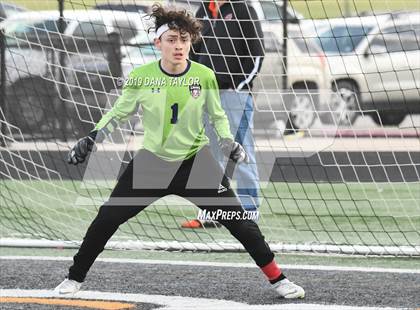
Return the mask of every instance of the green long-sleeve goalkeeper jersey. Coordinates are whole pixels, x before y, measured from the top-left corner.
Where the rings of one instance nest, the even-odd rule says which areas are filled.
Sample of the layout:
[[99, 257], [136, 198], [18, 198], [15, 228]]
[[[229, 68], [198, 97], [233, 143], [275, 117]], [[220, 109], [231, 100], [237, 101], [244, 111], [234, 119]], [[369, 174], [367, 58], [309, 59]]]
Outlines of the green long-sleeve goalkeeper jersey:
[[101, 130], [107, 134], [113, 131], [118, 124], [125, 121], [138, 110], [140, 105], [143, 113], [144, 140], [143, 147], [165, 160], [172, 161], [187, 159], [197, 153], [209, 141], [205, 133], [203, 122], [203, 112], [207, 111], [210, 120], [220, 138], [233, 138], [226, 115], [221, 106], [218, 86], [214, 72], [205, 66], [189, 60], [188, 65], [183, 73], [175, 75], [165, 72], [161, 66], [159, 61], [155, 61], [134, 69], [130, 74], [123, 88], [122, 93], [111, 110], [102, 117], [95, 127], [95, 130]]

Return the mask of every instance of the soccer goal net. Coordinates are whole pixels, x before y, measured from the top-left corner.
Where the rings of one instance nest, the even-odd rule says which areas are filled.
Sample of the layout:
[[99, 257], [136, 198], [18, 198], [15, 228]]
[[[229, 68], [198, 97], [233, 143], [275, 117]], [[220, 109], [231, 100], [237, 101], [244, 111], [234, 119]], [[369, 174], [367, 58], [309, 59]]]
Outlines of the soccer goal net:
[[[417, 0], [318, 0], [234, 0], [246, 4], [250, 19], [238, 21], [221, 10], [212, 25], [203, 35], [204, 46], [209, 43], [217, 27], [239, 27], [250, 22], [258, 36], [220, 37], [219, 44], [232, 44], [238, 40], [258, 40], [264, 49], [250, 93], [253, 100], [254, 122], [248, 126], [253, 138], [258, 173], [259, 225], [267, 241], [274, 251], [420, 256], [420, 8]], [[1, 63], [0, 114], [0, 246], [77, 246], [101, 205], [107, 200], [120, 172], [142, 146], [144, 132], [141, 109], [96, 148], [87, 162], [74, 167], [66, 163], [67, 154], [76, 141], [87, 134], [115, 102], [130, 70], [160, 58], [160, 52], [153, 44], [153, 21], [148, 18], [153, 1], [63, 0], [15, 0], [0, 4]], [[198, 209], [186, 200], [172, 195], [157, 201], [122, 226], [107, 245], [113, 248], [123, 248], [204, 251], [242, 251], [242, 246], [222, 227], [191, 229], [180, 227], [183, 222], [196, 218]], [[243, 44], [244, 51], [228, 55], [216, 50], [208, 52], [210, 59], [228, 64], [233, 58], [241, 65], [248, 58], [255, 59]], [[209, 4], [198, 0], [181, 0], [162, 4], [174, 4], [195, 13], [200, 6]], [[251, 79], [256, 72], [243, 67], [240, 75]], [[206, 57], [206, 49], [193, 52]], [[235, 189], [238, 183], [234, 173], [232, 184]], [[239, 74], [228, 70], [217, 74]]]

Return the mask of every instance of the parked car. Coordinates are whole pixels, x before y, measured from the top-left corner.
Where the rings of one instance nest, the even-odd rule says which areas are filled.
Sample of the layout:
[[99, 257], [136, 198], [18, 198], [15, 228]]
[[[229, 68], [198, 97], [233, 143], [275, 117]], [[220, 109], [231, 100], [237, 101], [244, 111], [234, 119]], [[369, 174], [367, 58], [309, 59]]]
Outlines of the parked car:
[[[139, 13], [104, 11], [88, 10], [86, 11], [65, 11], [64, 34], [60, 36], [59, 29], [59, 13], [55, 11], [46, 11], [28, 12], [17, 14], [0, 23], [0, 30], [4, 31], [6, 38], [7, 97], [10, 104], [22, 110], [22, 115], [14, 114], [13, 123], [27, 132], [51, 131], [47, 127], [63, 126], [65, 115], [71, 114], [84, 122], [94, 122], [98, 116], [101, 102], [96, 97], [116, 87], [113, 79], [112, 64], [109, 60], [112, 43], [110, 39], [116, 35], [123, 47], [147, 27], [147, 23]], [[51, 125], [54, 121], [62, 124]], [[116, 57], [118, 65], [120, 60]]]
[[395, 15], [389, 14], [374, 16], [343, 18], [330, 20], [330, 26], [324, 29], [317, 40], [318, 44], [324, 51], [326, 55], [326, 60], [331, 71], [333, 90], [337, 92], [336, 100], [332, 102], [332, 110], [343, 110], [341, 121], [347, 123], [353, 123], [360, 112], [370, 112], [375, 122], [384, 125], [397, 125], [401, 123], [407, 114], [420, 113], [419, 91], [420, 87], [420, 12], [414, 12]]
[[[320, 117], [320, 111], [325, 109], [329, 102], [331, 93], [330, 82], [331, 77], [322, 50], [309, 38], [302, 38], [299, 32], [293, 31], [289, 33], [287, 57], [287, 89], [283, 91], [283, 69], [284, 63], [282, 57], [282, 35], [277, 31], [278, 24], [263, 24], [265, 48], [265, 58], [260, 72], [254, 82], [254, 89], [256, 110], [261, 114], [265, 114], [265, 117], [260, 116], [266, 123], [271, 121], [284, 120], [289, 112], [292, 125], [297, 129], [306, 129], [311, 127], [316, 119]], [[285, 96], [285, 92], [290, 94]]]
[[[110, 34], [118, 34], [121, 39], [121, 45], [130, 44], [131, 40], [140, 32], [144, 32], [149, 22], [144, 20], [141, 13], [131, 13], [119, 11], [102, 11], [98, 14], [96, 10], [65, 11], [64, 36], [59, 36], [58, 11], [41, 11], [20, 13], [0, 23], [0, 27], [5, 33], [8, 53], [6, 61], [10, 64], [8, 68], [9, 82], [13, 82], [17, 79], [21, 79], [26, 74], [30, 74], [27, 66], [31, 66], [31, 74], [39, 76], [49, 73], [46, 69], [51, 61], [48, 56], [58, 57], [50, 54], [59, 52], [60, 42], [55, 42], [64, 39], [66, 52], [66, 67], [78, 66], [93, 69], [84, 71], [100, 74], [105, 72], [109, 73], [109, 68], [102, 68], [106, 62], [103, 61], [106, 56], [106, 45], [109, 44]], [[37, 63], [43, 64], [44, 70], [32, 68]]]

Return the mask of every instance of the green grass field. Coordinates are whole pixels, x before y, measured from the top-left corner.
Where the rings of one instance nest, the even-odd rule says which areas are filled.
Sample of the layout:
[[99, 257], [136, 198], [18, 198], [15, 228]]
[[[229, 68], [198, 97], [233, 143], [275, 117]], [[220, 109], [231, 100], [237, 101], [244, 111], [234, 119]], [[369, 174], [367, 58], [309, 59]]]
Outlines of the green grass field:
[[[363, 12], [372, 12], [376, 13], [389, 12], [400, 10], [420, 10], [420, 1], [416, 0], [357, 0], [355, 1], [349, 0], [293, 0], [289, 2], [292, 7], [306, 18], [329, 18], [348, 15], [357, 15]], [[58, 8], [57, 0], [8, 0], [8, 1], [27, 8], [31, 10], [53, 10]], [[96, 0], [65, 0], [65, 9], [85, 9], [90, 8], [97, 3], [107, 2], [106, 1]], [[151, 4], [157, 1], [150, 1]]]
[[[259, 223], [264, 234], [269, 242], [311, 244], [364, 245], [420, 245], [420, 198], [419, 183], [403, 184], [328, 184], [270, 183], [262, 192], [263, 202], [260, 208], [261, 219]], [[109, 192], [109, 188], [100, 188], [101, 184], [91, 182], [82, 188], [80, 182], [64, 181], [9, 181], [1, 180], [0, 185], [0, 211], [1, 237], [37, 237], [53, 239], [80, 240], [101, 203], [105, 200]], [[232, 240], [226, 229], [200, 230], [190, 230], [180, 229], [179, 225], [183, 220], [196, 217], [197, 209], [188, 202], [176, 197], [167, 197], [163, 202], [152, 205], [127, 224], [123, 225], [115, 238], [119, 240], [215, 242]]]

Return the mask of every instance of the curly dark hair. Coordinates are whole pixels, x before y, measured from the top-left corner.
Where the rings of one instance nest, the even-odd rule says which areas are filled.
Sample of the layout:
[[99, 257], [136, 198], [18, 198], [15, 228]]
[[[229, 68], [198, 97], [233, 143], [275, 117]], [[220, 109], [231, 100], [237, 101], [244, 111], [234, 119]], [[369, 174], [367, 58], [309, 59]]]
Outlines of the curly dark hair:
[[178, 9], [175, 7], [171, 7], [165, 8], [161, 5], [156, 3], [152, 7], [152, 12], [149, 16], [155, 19], [155, 31], [161, 26], [167, 23], [170, 30], [177, 30], [182, 33], [186, 32], [190, 34], [192, 43], [197, 42], [201, 38], [200, 34], [203, 25], [188, 12], [184, 9]]

